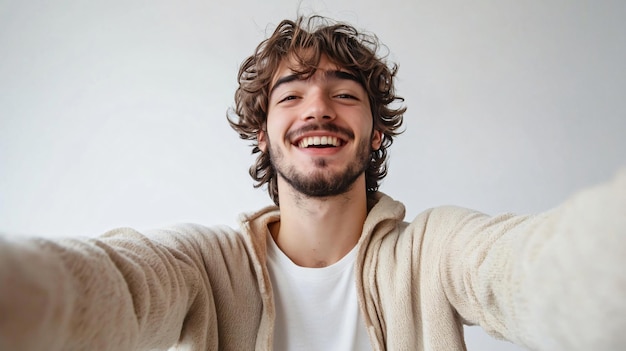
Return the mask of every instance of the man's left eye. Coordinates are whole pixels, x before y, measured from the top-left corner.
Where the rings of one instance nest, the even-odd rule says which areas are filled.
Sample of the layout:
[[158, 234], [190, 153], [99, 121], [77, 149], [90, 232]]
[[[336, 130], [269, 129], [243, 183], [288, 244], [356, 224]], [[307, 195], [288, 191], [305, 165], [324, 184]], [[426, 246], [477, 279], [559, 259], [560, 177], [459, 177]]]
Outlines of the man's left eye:
[[339, 94], [335, 96], [341, 99], [353, 99], [357, 100], [358, 99], [354, 96], [349, 94]]

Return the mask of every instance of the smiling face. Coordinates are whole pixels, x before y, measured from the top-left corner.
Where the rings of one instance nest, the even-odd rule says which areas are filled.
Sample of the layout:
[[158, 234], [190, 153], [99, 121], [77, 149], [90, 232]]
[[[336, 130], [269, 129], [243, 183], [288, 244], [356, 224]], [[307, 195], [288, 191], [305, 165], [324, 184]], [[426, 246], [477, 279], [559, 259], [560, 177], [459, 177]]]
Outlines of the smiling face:
[[371, 151], [380, 148], [381, 133], [373, 130], [373, 120], [367, 93], [355, 77], [347, 71], [342, 69], [322, 56], [314, 75], [303, 77], [295, 72], [286, 61], [282, 63], [272, 81], [269, 98], [266, 129], [258, 134], [259, 146], [264, 152], [269, 152], [272, 165], [278, 175], [278, 189], [289, 186], [301, 194], [311, 197], [324, 197], [345, 193], [357, 184], [365, 191], [364, 171], [368, 168], [371, 157]]

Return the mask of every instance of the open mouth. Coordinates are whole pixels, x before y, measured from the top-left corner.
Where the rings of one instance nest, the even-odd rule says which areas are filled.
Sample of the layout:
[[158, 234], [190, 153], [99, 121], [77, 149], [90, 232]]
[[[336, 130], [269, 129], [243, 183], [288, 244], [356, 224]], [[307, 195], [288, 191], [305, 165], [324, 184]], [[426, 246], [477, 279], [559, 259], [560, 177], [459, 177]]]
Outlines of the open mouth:
[[318, 148], [337, 147], [341, 146], [344, 142], [340, 138], [333, 136], [308, 136], [310, 137], [305, 137], [299, 140], [295, 144], [300, 148]]

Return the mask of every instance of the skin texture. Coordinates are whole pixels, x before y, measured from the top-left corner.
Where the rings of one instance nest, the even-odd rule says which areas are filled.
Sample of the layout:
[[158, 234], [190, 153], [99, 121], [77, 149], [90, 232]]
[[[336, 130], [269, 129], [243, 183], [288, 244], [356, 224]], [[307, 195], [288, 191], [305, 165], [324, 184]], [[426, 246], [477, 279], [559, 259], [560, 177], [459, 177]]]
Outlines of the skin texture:
[[[283, 252], [298, 265], [310, 267], [326, 266], [336, 262], [354, 247], [358, 241], [367, 212], [366, 192], [364, 170], [369, 160], [370, 151], [380, 147], [381, 133], [373, 128], [373, 121], [367, 94], [359, 83], [349, 78], [345, 71], [322, 56], [315, 74], [305, 79], [290, 77], [294, 74], [289, 62], [282, 63], [275, 75], [270, 94], [266, 130], [259, 133], [259, 146], [263, 152], [270, 152], [271, 158], [278, 175], [278, 189], [281, 207], [281, 221], [269, 229]], [[336, 137], [340, 141], [338, 147], [310, 148], [298, 147], [302, 137], [325, 136]]]

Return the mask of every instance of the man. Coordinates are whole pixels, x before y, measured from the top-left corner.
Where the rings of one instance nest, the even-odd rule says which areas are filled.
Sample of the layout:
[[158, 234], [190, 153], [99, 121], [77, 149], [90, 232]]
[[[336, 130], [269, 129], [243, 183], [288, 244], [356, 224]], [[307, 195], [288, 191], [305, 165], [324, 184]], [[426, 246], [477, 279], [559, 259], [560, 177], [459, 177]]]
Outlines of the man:
[[241, 67], [234, 114], [228, 119], [243, 139], [254, 140], [254, 151], [260, 155], [250, 171], [258, 186], [266, 184], [276, 206], [242, 216], [241, 230], [183, 225], [142, 234], [130, 229], [118, 229], [93, 240], [29, 240], [0, 242], [0, 350], [135, 350], [164, 349], [174, 345], [193, 350], [322, 350], [464, 350], [462, 323], [479, 324], [490, 333], [536, 350], [615, 350], [626, 341], [623, 330], [626, 325], [624, 258], [626, 251], [626, 176], [582, 193], [549, 212], [535, 216], [489, 216], [466, 209], [448, 207], [429, 210], [404, 223], [404, 206], [376, 190], [386, 171], [386, 151], [401, 124], [404, 108], [392, 108], [399, 99], [393, 92], [395, 69], [376, 56], [377, 40], [350, 27], [315, 18], [284, 21]]

